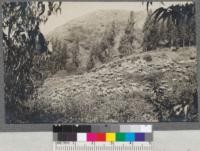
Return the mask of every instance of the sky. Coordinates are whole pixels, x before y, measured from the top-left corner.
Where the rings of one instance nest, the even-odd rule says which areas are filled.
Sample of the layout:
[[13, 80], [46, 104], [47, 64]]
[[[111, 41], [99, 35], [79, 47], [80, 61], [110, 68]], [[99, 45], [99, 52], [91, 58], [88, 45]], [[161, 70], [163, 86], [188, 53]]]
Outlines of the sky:
[[[57, 27], [62, 25], [71, 20], [78, 17], [83, 16], [89, 13], [99, 10], [110, 10], [114, 9], [125, 10], [142, 11], [142, 10], [146, 11], [146, 3], [142, 4], [142, 2], [63, 2], [61, 8], [62, 6], [62, 10], [61, 14], [53, 15], [50, 16], [46, 24], [44, 25], [43, 23], [40, 27], [41, 31], [45, 34], [53, 30]], [[152, 6], [148, 7], [153, 10], [154, 10], [160, 7], [167, 7], [173, 4], [181, 4], [186, 2], [165, 2], [163, 6], [160, 2], [154, 2]]]

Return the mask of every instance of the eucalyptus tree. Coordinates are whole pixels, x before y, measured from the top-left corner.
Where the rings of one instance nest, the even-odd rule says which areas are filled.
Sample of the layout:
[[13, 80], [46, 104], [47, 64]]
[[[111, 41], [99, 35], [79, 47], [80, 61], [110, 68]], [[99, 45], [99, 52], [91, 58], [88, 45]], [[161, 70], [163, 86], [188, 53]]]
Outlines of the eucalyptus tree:
[[[44, 37], [40, 30], [40, 24], [46, 23], [50, 15], [61, 12], [61, 2], [47, 2], [29, 1], [24, 2], [7, 2], [3, 3], [2, 7], [3, 13], [3, 20], [2, 24], [3, 32], [4, 59], [4, 69], [5, 73], [4, 75], [5, 87], [5, 91], [6, 109], [10, 109], [12, 111], [6, 113], [12, 113], [12, 115], [6, 115], [14, 118], [19, 112], [21, 113], [23, 112], [21, 108], [15, 111], [17, 105], [18, 107], [23, 105], [25, 100], [32, 94], [34, 90], [33, 77], [32, 71], [34, 55], [37, 49], [42, 49], [42, 47], [45, 43], [45, 39], [41, 43], [41, 37], [45, 38]], [[40, 38], [38, 39], [39, 34]]]

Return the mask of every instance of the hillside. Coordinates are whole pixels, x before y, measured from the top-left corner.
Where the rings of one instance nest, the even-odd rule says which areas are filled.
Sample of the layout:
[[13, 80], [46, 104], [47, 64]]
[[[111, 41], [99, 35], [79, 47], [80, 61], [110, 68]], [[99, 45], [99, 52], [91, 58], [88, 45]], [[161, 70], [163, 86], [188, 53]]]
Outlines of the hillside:
[[[95, 29], [97, 32], [101, 32], [105, 30], [106, 27], [114, 21], [119, 24], [123, 26], [122, 27], [126, 25], [130, 14], [130, 11], [124, 10], [100, 10], [93, 12], [83, 16], [79, 17], [67, 22], [63, 25], [58, 27], [54, 30], [48, 34], [46, 36], [51, 39], [53, 37], [58, 37], [61, 41], [63, 37], [67, 37], [72, 28], [81, 26], [85, 29], [91, 31]], [[138, 12], [133, 12], [135, 13], [136, 29], [142, 29], [147, 15], [147, 12], [145, 11], [142, 11]]]
[[[38, 121], [41, 117], [42, 120], [58, 122], [101, 122], [148, 122], [159, 121], [161, 114], [163, 119], [173, 113], [182, 121], [184, 117], [183, 111], [187, 103], [192, 111], [192, 113], [198, 110], [194, 107], [194, 102], [191, 102], [190, 93], [194, 91], [195, 78], [190, 78], [195, 75], [194, 71], [196, 71], [196, 49], [192, 47], [188, 48], [180, 48], [175, 52], [167, 48], [156, 50], [149, 52], [139, 52], [123, 58], [119, 58], [92, 70], [91, 72], [80, 75], [74, 75], [66, 76], [65, 71], [61, 71], [54, 75], [53, 77], [46, 79], [43, 85], [38, 91], [38, 100], [32, 103], [31, 109], [37, 109], [40, 113], [40, 117], [35, 116]], [[158, 96], [157, 91], [162, 92], [162, 98]], [[186, 102], [184, 106], [182, 101]], [[181, 100], [182, 96], [185, 100]], [[34, 110], [30, 111], [34, 114]], [[182, 118], [179, 117], [183, 114]], [[179, 119], [173, 119], [177, 121]], [[158, 101], [155, 99], [159, 98]]]
[[[46, 36], [52, 42], [54, 49], [54, 54], [59, 53], [64, 46], [67, 53], [68, 59], [66, 64], [64, 65], [66, 70], [70, 72], [72, 64], [73, 53], [74, 51], [74, 41], [78, 41], [78, 47], [79, 51], [76, 57], [79, 63], [78, 70], [85, 71], [87, 70], [88, 63], [91, 58], [90, 57], [96, 46], [103, 40], [105, 34], [112, 30], [112, 26], [114, 23], [115, 33], [116, 33], [115, 38], [115, 45], [111, 47], [112, 51], [112, 55], [111, 58], [119, 55], [118, 49], [120, 40], [124, 34], [125, 29], [128, 23], [128, 20], [130, 16], [130, 11], [124, 10], [100, 10], [93, 12], [83, 16], [76, 18], [57, 28]], [[143, 11], [134, 13], [135, 26], [135, 33], [134, 33], [137, 38], [136, 46], [138, 49], [141, 45], [143, 35], [142, 30], [142, 26], [145, 20], [146, 11]], [[98, 59], [94, 59], [94, 66], [98, 66], [102, 64]]]

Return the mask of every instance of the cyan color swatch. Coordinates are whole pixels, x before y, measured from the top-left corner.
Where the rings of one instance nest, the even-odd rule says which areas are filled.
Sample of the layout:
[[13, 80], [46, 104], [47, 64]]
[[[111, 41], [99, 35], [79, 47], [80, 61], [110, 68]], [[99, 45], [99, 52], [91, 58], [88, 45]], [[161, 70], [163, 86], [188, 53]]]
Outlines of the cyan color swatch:
[[130, 142], [135, 141], [135, 133], [125, 133], [125, 141], [132, 141]]

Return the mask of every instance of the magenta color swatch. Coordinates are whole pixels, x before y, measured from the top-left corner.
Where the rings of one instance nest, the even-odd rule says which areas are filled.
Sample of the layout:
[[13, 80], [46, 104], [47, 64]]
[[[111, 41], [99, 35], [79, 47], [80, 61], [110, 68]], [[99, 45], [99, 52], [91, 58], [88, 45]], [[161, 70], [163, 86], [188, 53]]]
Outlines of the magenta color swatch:
[[96, 141], [96, 134], [94, 133], [87, 133], [87, 141], [91, 142]]

